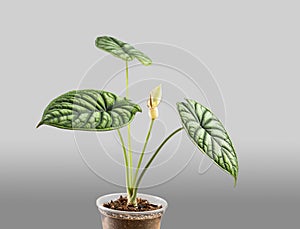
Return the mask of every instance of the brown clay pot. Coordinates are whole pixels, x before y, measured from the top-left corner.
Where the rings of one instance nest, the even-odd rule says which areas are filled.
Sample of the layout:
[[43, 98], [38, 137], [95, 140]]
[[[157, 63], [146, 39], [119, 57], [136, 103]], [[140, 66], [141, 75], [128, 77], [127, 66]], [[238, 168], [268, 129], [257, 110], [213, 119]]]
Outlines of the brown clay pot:
[[144, 194], [138, 194], [138, 197], [144, 199], [148, 200], [151, 204], [162, 205], [162, 208], [157, 210], [140, 212], [124, 211], [115, 210], [104, 207], [103, 204], [119, 198], [119, 196], [127, 196], [123, 193], [117, 193], [115, 194], [111, 194], [103, 196], [97, 199], [96, 203], [99, 210], [101, 214], [102, 224], [103, 229], [160, 229], [161, 219], [167, 207], [167, 202], [161, 198], [155, 196]]

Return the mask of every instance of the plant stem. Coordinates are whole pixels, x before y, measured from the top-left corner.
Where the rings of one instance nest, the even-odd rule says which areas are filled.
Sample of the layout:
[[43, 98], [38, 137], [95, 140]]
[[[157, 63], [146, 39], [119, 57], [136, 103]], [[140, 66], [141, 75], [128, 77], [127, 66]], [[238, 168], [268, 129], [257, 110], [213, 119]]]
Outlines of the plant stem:
[[150, 125], [145, 141], [139, 160], [135, 174], [133, 182], [133, 188], [137, 187], [135, 186], [139, 170], [143, 159], [144, 155], [149, 139], [152, 129], [154, 122], [155, 119], [151, 119]]
[[133, 164], [132, 159], [132, 155], [131, 140], [131, 134], [130, 123], [127, 127], [128, 143], [128, 147], [129, 163], [129, 187], [131, 188], [133, 187], [132, 178]]
[[[129, 203], [134, 203], [135, 201], [130, 198], [132, 196], [133, 186], [133, 172], [132, 153], [131, 138], [131, 134], [130, 125], [129, 123], [127, 127], [128, 145], [128, 155], [129, 159], [128, 166], [128, 180], [127, 187], [128, 199]], [[128, 61], [126, 61], [126, 97], [128, 100], [129, 96], [129, 76], [128, 65]]]
[[128, 65], [128, 61], [126, 61], [126, 97], [128, 100], [129, 96], [129, 80]]
[[133, 193], [134, 198], [136, 198], [138, 188], [141, 181], [145, 173], [155, 158], [158, 154], [159, 152], [162, 148], [167, 142], [170, 139], [177, 133], [183, 129], [183, 127], [180, 127], [169, 135], [159, 146], [146, 165], [139, 177], [134, 188]]
[[[128, 161], [126, 149], [125, 144], [123, 138], [119, 129], [117, 131], [121, 142], [123, 151], [125, 165], [126, 169], [125, 167], [126, 175], [126, 187], [129, 187], [129, 180], [128, 165]], [[127, 191], [129, 191], [128, 189]]]

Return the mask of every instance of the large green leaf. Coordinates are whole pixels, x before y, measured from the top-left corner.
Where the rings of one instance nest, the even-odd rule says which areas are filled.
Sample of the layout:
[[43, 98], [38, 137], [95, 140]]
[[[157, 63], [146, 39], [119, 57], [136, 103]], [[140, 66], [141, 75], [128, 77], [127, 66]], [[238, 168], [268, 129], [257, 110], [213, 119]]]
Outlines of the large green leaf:
[[224, 127], [220, 121], [210, 110], [193, 100], [186, 99], [187, 102], [181, 102], [177, 103], [177, 107], [183, 126], [193, 143], [195, 143], [202, 152], [206, 154], [212, 159], [214, 160], [216, 164], [233, 176], [236, 181], [238, 174], [238, 161], [232, 142], [229, 137]]
[[95, 42], [96, 47], [108, 52], [113, 55], [124, 60], [125, 61], [131, 61], [135, 59], [135, 58], [139, 60], [143, 65], [151, 65], [152, 62], [150, 58], [140, 51], [136, 49], [132, 46], [129, 44], [119, 40], [113, 37], [103, 36], [102, 37], [98, 37]]
[[139, 105], [133, 103], [125, 98], [117, 96], [109, 92], [104, 91], [87, 89], [88, 90], [79, 90], [66, 93], [53, 100], [47, 107], [44, 112], [42, 119], [37, 127], [44, 125], [48, 125], [64, 129], [94, 131], [104, 131], [118, 129], [129, 124], [133, 119], [136, 112], [141, 112], [141, 109]]

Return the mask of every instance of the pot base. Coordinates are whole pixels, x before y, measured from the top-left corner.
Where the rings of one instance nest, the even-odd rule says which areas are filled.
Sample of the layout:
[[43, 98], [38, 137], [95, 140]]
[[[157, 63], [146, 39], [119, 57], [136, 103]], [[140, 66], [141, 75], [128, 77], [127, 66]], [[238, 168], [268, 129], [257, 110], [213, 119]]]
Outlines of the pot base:
[[137, 219], [116, 218], [109, 216], [102, 215], [102, 225], [103, 229], [132, 229], [160, 229], [161, 216], [155, 218]]
[[115, 200], [122, 195], [127, 195], [122, 193], [120, 194], [112, 194], [101, 197], [97, 200], [97, 205], [99, 210], [101, 214], [102, 222], [103, 229], [160, 229], [161, 219], [167, 207], [167, 202], [161, 198], [149, 195], [143, 194], [139, 194], [138, 197], [147, 200], [151, 203], [162, 206], [160, 209], [149, 211], [136, 212], [132, 211], [123, 211], [111, 209], [102, 205], [112, 200]]

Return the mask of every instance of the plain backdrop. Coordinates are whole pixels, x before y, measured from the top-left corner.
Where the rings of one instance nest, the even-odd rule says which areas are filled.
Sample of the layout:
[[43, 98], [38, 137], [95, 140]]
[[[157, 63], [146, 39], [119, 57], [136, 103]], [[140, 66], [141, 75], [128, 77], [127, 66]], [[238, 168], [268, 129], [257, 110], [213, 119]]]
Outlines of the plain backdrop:
[[226, 126], [235, 144], [240, 164], [238, 187], [233, 188], [232, 179], [214, 165], [202, 176], [198, 172], [201, 155], [196, 153], [184, 170], [170, 181], [141, 191], [165, 197], [170, 204], [163, 221], [162, 228], [295, 228], [299, 224], [300, 198], [299, 170], [300, 154], [299, 131], [300, 126], [299, 89], [300, 18], [298, 1], [259, 0], [245, 1], [230, 0], [226, 1], [213, 0], [209, 1], [93, 1], [40, 1], [30, 0], [26, 1], [1, 1], [0, 6], [0, 61], [1, 128], [0, 147], [0, 227], [7, 229], [87, 228], [92, 229], [101, 228], [100, 218], [95, 205], [96, 197], [107, 193], [123, 192], [124, 188], [113, 185], [95, 175], [86, 165], [78, 152], [72, 132], [55, 130], [51, 128], [35, 129], [44, 108], [51, 99], [64, 92], [76, 88], [89, 67], [105, 54], [94, 48], [94, 38], [99, 35], [112, 35], [133, 44], [147, 42], [160, 42], [184, 48], [203, 61], [212, 72], [222, 92], [226, 111]]

